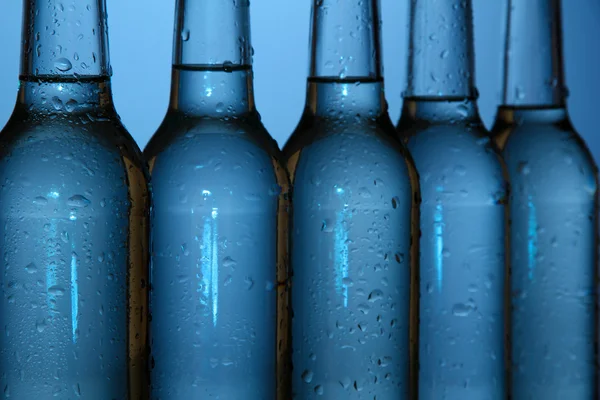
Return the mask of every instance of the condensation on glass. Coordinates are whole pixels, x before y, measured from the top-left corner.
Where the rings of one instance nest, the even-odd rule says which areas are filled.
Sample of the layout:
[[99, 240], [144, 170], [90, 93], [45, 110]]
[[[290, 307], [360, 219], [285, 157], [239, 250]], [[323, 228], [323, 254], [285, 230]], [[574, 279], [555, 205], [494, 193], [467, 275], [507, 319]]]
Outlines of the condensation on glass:
[[407, 90], [403, 93], [404, 105], [397, 129], [399, 135], [406, 143], [418, 170], [422, 200], [420, 209], [419, 330], [418, 394], [420, 399], [479, 400], [505, 399], [506, 394], [505, 353], [505, 237], [507, 189], [502, 163], [479, 116], [476, 103], [477, 93], [474, 85], [472, 7], [471, 0], [412, 0], [410, 4], [410, 34]]
[[146, 399], [147, 333], [147, 251], [149, 198], [145, 171], [139, 150], [120, 122], [112, 103], [104, 0], [67, 3], [26, 0], [24, 6], [23, 46], [20, 82], [17, 103], [12, 116], [0, 135], [0, 241], [2, 299], [0, 317], [3, 331], [0, 337], [0, 386], [4, 398], [29, 399]]
[[293, 370], [292, 375], [293, 399], [407, 399], [409, 394], [409, 326], [411, 275], [411, 222], [417, 219], [418, 184], [414, 167], [403, 146], [397, 139], [387, 112], [380, 66], [378, 1], [347, 1], [321, 0], [312, 2], [311, 63], [305, 112], [284, 149], [284, 153], [293, 186], [291, 232]]
[[254, 103], [252, 79], [249, 4], [243, 1], [180, 1], [176, 5], [175, 46], [172, 80], [171, 102], [165, 119], [145, 150], [145, 155], [149, 163], [153, 190], [151, 279], [152, 399], [188, 400], [193, 399], [249, 400], [288, 399], [285, 370], [289, 368], [288, 354], [287, 253], [287, 175], [279, 163], [279, 149], [262, 124]]
[[598, 397], [597, 368], [597, 216], [597, 168], [587, 147], [570, 122], [566, 108], [567, 91], [564, 82], [560, 6], [560, 0], [532, 0], [523, 2], [510, 0], [508, 4], [504, 88], [504, 101], [498, 112], [493, 133], [505, 159], [511, 183], [510, 207], [511, 291], [511, 395], [513, 399], [591, 399]]

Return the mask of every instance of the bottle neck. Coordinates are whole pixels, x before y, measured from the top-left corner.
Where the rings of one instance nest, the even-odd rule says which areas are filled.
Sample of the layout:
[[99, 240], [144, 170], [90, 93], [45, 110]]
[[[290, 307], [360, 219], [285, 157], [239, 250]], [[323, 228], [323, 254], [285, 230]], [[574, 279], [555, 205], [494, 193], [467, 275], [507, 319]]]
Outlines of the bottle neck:
[[351, 115], [357, 122], [367, 119], [376, 119], [387, 112], [387, 104], [384, 96], [383, 83], [382, 79], [369, 79], [346, 81], [337, 79], [319, 78], [309, 78], [307, 94], [307, 110], [317, 117], [333, 119], [346, 119]]
[[512, 106], [500, 106], [496, 118], [496, 123], [500, 122], [505, 125], [521, 125], [525, 124], [546, 125], [553, 125], [568, 120], [568, 113], [566, 107], [526, 107], [520, 106], [516, 107]]
[[105, 0], [67, 3], [59, 0], [25, 0], [22, 39], [21, 79], [24, 81], [62, 79], [66, 82], [75, 78], [90, 79], [97, 79], [110, 76]]
[[219, 118], [246, 114], [255, 110], [254, 103], [252, 61], [253, 50], [251, 46], [249, 4], [249, 0], [225, 1], [199, 0], [177, 0], [174, 42], [174, 50], [170, 109], [190, 115], [215, 117]]
[[410, 28], [408, 74], [407, 87], [403, 97], [416, 98], [442, 97], [449, 98], [477, 98], [477, 93], [474, 83], [474, 56], [472, 10], [472, 0], [411, 0], [410, 17]]
[[424, 123], [430, 125], [435, 125], [462, 124], [475, 125], [482, 124], [476, 103], [474, 100], [466, 98], [460, 99], [417, 98], [409, 98], [404, 100], [399, 126], [398, 130], [409, 130], [417, 123]]
[[91, 118], [96, 118], [102, 115], [108, 115], [115, 112], [112, 96], [110, 81], [107, 77], [75, 78], [59, 77], [52, 79], [47, 78], [42, 79], [28, 78], [21, 77], [17, 99], [16, 112], [33, 113], [37, 115], [44, 114], [76, 114], [85, 113]]
[[505, 49], [504, 104], [510, 106], [547, 106], [562, 107], [566, 102], [566, 88], [564, 84], [564, 77], [562, 55], [562, 34], [560, 0], [508, 0], [508, 6], [507, 31]]
[[170, 105], [170, 109], [189, 115], [213, 117], [232, 117], [247, 114], [255, 110], [253, 90], [253, 74], [251, 68], [243, 66], [231, 68], [220, 66], [176, 66], [172, 69], [172, 85]]
[[313, 0], [311, 12], [311, 55], [307, 94], [307, 110], [315, 116], [326, 118], [346, 118], [350, 115], [359, 120], [375, 118], [388, 111], [384, 96], [380, 48], [380, 17], [378, 0], [349, 0], [342, 2], [335, 0]]
[[380, 48], [380, 17], [378, 0], [346, 0], [342, 2], [335, 0], [313, 0], [311, 12], [311, 57], [309, 78], [316, 78], [361, 81], [359, 80], [379, 80], [382, 75]]
[[228, 65], [233, 68], [252, 65], [253, 50], [251, 46], [249, 4], [249, 0], [224, 1], [202, 0], [177, 0], [175, 22], [173, 64], [186, 66], [211, 65]]

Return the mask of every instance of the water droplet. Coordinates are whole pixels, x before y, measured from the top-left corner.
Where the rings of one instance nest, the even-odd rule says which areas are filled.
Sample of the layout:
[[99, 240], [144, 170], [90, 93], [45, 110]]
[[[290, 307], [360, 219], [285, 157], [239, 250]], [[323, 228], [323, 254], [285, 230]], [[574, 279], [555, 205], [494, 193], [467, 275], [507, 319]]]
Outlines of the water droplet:
[[55, 109], [55, 110], [60, 111], [63, 107], [63, 103], [61, 99], [59, 97], [55, 96], [52, 99], [52, 104]]
[[77, 100], [71, 99], [67, 101], [67, 102], [65, 105], [65, 110], [68, 112], [72, 112], [77, 108], [78, 104]]
[[347, 287], [352, 287], [353, 285], [353, 281], [352, 279], [348, 277], [344, 277], [342, 280], [342, 284]]
[[307, 370], [304, 371], [301, 376], [303, 381], [306, 383], [311, 383], [314, 375], [312, 371], [307, 369]]
[[222, 262], [222, 266], [226, 268], [235, 268], [235, 267], [237, 264], [237, 262], [233, 259], [230, 257], [225, 257]]
[[396, 196], [392, 198], [392, 206], [395, 210], [398, 206], [399, 202], [400, 202], [398, 197]]
[[67, 59], [63, 57], [60, 58], [56, 60], [55, 59], [54, 65], [57, 70], [64, 72], [66, 72], [72, 69], [72, 65], [70, 61]]
[[81, 195], [75, 195], [71, 197], [68, 200], [67, 204], [72, 207], [85, 207], [89, 206], [91, 202], [88, 199]]
[[518, 86], [515, 89], [515, 94], [518, 100], [523, 100], [525, 97], [525, 93], [522, 87]]
[[33, 262], [29, 264], [25, 267], [25, 269], [29, 274], [33, 274], [37, 272], [37, 267]]
[[190, 30], [188, 29], [184, 29], [181, 33], [181, 39], [184, 41], [188, 41], [190, 37]]
[[48, 201], [45, 197], [41, 196], [39, 196], [35, 198], [33, 202], [34, 204], [42, 206], [46, 205], [48, 202]]
[[358, 305], [357, 308], [362, 314], [368, 314], [370, 310], [370, 306], [364, 303], [362, 303]]
[[253, 288], [254, 284], [254, 282], [252, 278], [250, 277], [245, 277], [244, 282], [246, 283], [247, 289], [247, 290], [251, 290]]
[[318, 395], [322, 395], [324, 394], [324, 390], [322, 386], [323, 385], [317, 385], [316, 387], [315, 385], [314, 392]]
[[225, 106], [222, 102], [218, 102], [216, 106], [216, 111], [217, 113], [221, 113], [224, 112], [225, 108]]
[[383, 293], [381, 290], [377, 289], [374, 289], [368, 296], [368, 301], [371, 302], [375, 302], [382, 299], [383, 297]]
[[459, 115], [464, 118], [468, 116], [469, 112], [469, 110], [467, 106], [463, 104], [462, 104], [458, 106], [456, 110]]
[[444, 59], [448, 57], [449, 53], [449, 51], [447, 50], [443, 50], [440, 54], [440, 58]]
[[433, 294], [434, 285], [431, 283], [427, 283], [426, 288], [427, 293], [431, 294], [432, 292]]
[[181, 249], [184, 256], [189, 256], [190, 252], [189, 247], [188, 249], [187, 243], [183, 243], [181, 246]]
[[466, 303], [458, 303], [453, 306], [452, 311], [453, 315], [456, 316], [461, 317], [465, 317], [469, 315], [476, 308], [473, 299], [468, 299], [470, 300]]
[[322, 222], [321, 231], [324, 232], [330, 233], [333, 232], [334, 228], [333, 224], [328, 220], [323, 220]]
[[395, 258], [396, 262], [401, 264], [404, 260], [404, 254], [402, 253], [397, 252], [396, 254], [395, 252]]
[[232, 72], [234, 68], [234, 64], [230, 61], [229, 62], [228, 60], [223, 62], [223, 68], [224, 72]]
[[46, 326], [46, 320], [44, 317], [43, 319], [36, 321], [36, 330], [40, 333], [41, 333], [45, 330]]
[[339, 381], [340, 385], [345, 389], [347, 389], [351, 386], [352, 382], [350, 378], [348, 377], [344, 377], [343, 379]]
[[54, 285], [54, 286], [49, 287], [47, 291], [49, 295], [50, 294], [56, 296], [60, 296], [64, 295], [65, 291], [65, 289], [58, 285]]

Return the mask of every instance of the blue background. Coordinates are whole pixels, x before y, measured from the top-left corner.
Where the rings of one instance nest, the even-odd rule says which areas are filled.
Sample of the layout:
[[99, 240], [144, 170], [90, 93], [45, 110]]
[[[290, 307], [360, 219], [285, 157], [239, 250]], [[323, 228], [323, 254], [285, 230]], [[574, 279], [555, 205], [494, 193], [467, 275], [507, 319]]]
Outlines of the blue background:
[[[114, 70], [113, 87], [116, 107], [124, 123], [141, 147], [145, 145], [163, 118], [169, 99], [174, 10], [175, 0], [107, 0], [111, 62]], [[254, 49], [256, 103], [266, 126], [282, 147], [294, 128], [303, 110], [308, 59], [308, 47], [310, 0], [253, 0], [251, 4], [252, 32]], [[600, 140], [596, 127], [600, 114], [596, 94], [600, 89], [600, 47], [597, 40], [600, 36], [600, 2], [596, 0], [563, 0], [564, 47], [567, 81], [570, 90], [569, 107], [573, 123], [587, 142], [596, 159], [600, 161]], [[476, 79], [480, 94], [480, 109], [487, 127], [492, 124], [496, 108], [501, 99], [501, 75], [504, 27], [505, 0], [474, 0], [476, 57]], [[382, 0], [384, 70], [387, 96], [392, 120], [397, 121], [401, 105], [400, 94], [405, 84], [406, 66], [408, 0]], [[0, 44], [2, 48], [2, 61], [0, 65], [0, 126], [4, 125], [13, 109], [18, 82], [22, 5], [20, 0], [3, 0], [0, 16]]]

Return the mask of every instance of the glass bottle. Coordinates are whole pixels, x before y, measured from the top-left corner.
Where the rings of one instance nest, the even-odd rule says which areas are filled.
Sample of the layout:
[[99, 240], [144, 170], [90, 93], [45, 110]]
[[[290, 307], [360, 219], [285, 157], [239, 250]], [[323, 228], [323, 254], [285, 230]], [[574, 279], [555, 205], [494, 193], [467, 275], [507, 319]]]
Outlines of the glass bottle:
[[504, 350], [505, 233], [505, 207], [507, 192], [502, 162], [490, 142], [489, 134], [480, 119], [476, 103], [477, 93], [474, 83], [474, 63], [472, 5], [471, 0], [412, 0], [410, 4], [410, 34], [407, 90], [403, 93], [404, 104], [397, 130], [400, 137], [405, 141], [419, 172], [422, 201], [420, 209], [420, 271], [419, 399], [475, 400], [504, 399], [506, 394]]
[[294, 398], [359, 399], [365, 397], [384, 399], [408, 399], [409, 361], [409, 318], [411, 221], [418, 190], [416, 172], [403, 146], [395, 137], [394, 127], [389, 118], [384, 97], [380, 50], [380, 20], [378, 0], [353, 0], [342, 3], [335, 0], [314, 0], [312, 5], [310, 70], [305, 111], [295, 131], [284, 148], [284, 153], [293, 186], [291, 231], [292, 305], [293, 311], [292, 334], [293, 360], [292, 383]]
[[509, 0], [508, 11], [503, 102], [498, 111], [493, 133], [506, 162], [512, 190], [510, 196], [511, 301], [512, 305], [511, 330], [512, 351], [511, 394], [513, 399], [597, 399], [596, 317], [597, 249], [597, 168], [587, 147], [570, 122], [566, 107], [567, 90], [564, 83], [562, 48], [561, 4], [559, 0], [539, 0], [515, 1]]
[[[172, 76], [171, 100], [166, 117], [144, 152], [149, 163], [153, 193], [151, 289], [152, 383], [151, 398], [178, 400], [218, 398], [222, 400], [254, 399], [265, 400], [276, 398], [277, 377], [284, 379], [284, 368], [276, 364], [285, 360], [287, 323], [286, 312], [287, 175], [278, 160], [279, 149], [262, 124], [254, 102], [249, 10], [249, 1], [178, 0], [176, 6], [175, 43]], [[284, 388], [280, 381], [280, 396], [284, 397]]]
[[112, 102], [105, 1], [66, 3], [43, 0], [25, 0], [24, 7], [23, 43], [18, 98], [13, 114], [0, 136], [0, 256], [3, 260], [0, 276], [3, 292], [0, 315], [4, 330], [0, 338], [0, 383], [5, 397], [21, 399], [80, 398], [91, 399], [145, 399], [146, 344], [147, 252], [149, 202], [146, 171], [138, 147], [120, 122]]

